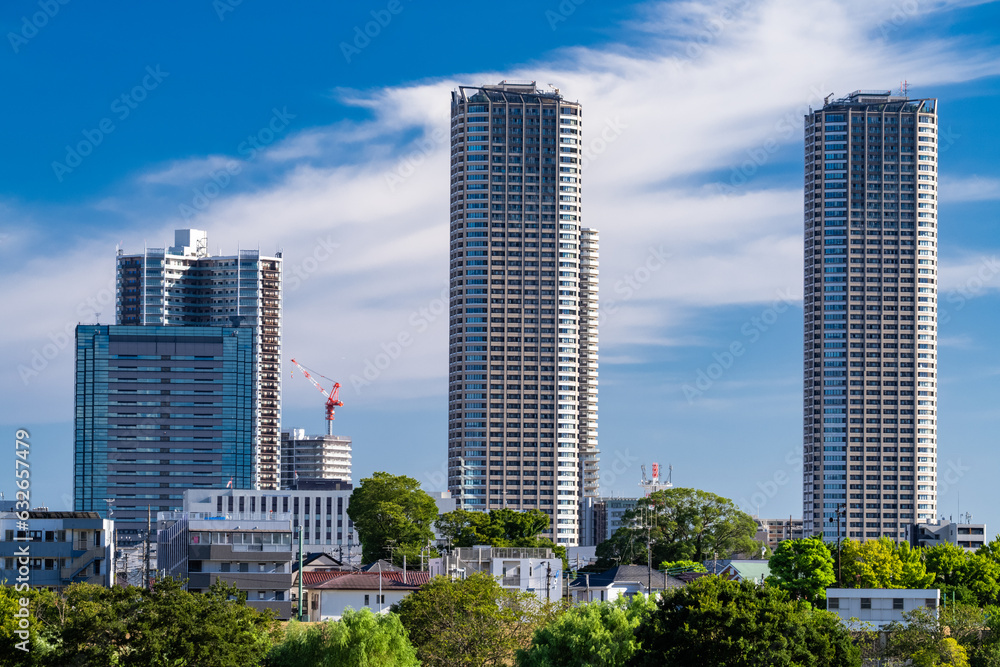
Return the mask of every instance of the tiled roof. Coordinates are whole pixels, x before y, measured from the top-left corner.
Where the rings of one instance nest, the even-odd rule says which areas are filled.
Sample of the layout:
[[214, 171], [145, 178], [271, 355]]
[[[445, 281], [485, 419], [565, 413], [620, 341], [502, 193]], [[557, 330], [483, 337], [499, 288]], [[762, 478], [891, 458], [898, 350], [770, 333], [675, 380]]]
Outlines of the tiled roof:
[[303, 586], [311, 588], [320, 584], [332, 578], [346, 575], [351, 573], [350, 571], [336, 570], [328, 570], [308, 571], [304, 571], [303, 582]]
[[[338, 576], [331, 577], [325, 582], [310, 586], [310, 588], [317, 590], [378, 590], [380, 586], [380, 574], [371, 572], [361, 573], [342, 573]], [[381, 576], [381, 590], [415, 590], [430, 582], [430, 572], [409, 572], [405, 573], [406, 583], [403, 583], [403, 572], [397, 572], [389, 573], [383, 572]]]
[[651, 585], [653, 589], [675, 588], [683, 586], [684, 582], [676, 578], [655, 570], [651, 572], [646, 566], [628, 565], [622, 565], [603, 572], [589, 575], [589, 584], [587, 575], [580, 575], [569, 585], [574, 588], [589, 587], [593, 588], [607, 587], [618, 582], [638, 582], [645, 587]]

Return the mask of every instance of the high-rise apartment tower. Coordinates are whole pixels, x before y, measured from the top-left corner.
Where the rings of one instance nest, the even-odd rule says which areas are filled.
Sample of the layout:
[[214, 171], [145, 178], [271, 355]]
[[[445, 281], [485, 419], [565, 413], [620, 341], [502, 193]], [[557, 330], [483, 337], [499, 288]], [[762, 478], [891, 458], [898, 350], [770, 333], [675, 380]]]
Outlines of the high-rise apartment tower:
[[938, 121], [936, 99], [909, 99], [883, 91], [858, 91], [842, 99], [828, 102], [805, 117], [804, 534], [836, 539], [839, 512], [841, 536], [864, 540], [886, 536], [899, 541], [906, 539], [906, 525], [936, 517], [936, 393]]
[[255, 332], [255, 357], [254, 380], [256, 413], [253, 488], [278, 489], [280, 484], [280, 408], [281, 380], [280, 367], [282, 306], [281, 253], [266, 257], [257, 250], [240, 250], [234, 255], [213, 256], [209, 254], [207, 233], [201, 230], [188, 229], [175, 231], [175, 246], [168, 248], [145, 248], [141, 254], [117, 253], [117, 324], [131, 326], [250, 326]]
[[547, 535], [559, 544], [574, 545], [579, 541], [579, 499], [597, 492], [597, 233], [582, 227], [582, 107], [563, 98], [558, 89], [543, 92], [533, 83], [506, 83], [460, 88], [452, 93], [449, 397], [449, 487], [461, 509], [541, 509], [553, 518]]

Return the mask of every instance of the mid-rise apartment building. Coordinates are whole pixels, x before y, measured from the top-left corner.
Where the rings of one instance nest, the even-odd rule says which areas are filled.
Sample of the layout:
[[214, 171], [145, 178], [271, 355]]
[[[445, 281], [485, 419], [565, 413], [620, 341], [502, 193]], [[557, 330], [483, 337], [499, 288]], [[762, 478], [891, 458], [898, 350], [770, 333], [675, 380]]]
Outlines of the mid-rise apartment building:
[[352, 462], [352, 442], [350, 437], [334, 435], [306, 436], [304, 429], [293, 429], [281, 432], [281, 488], [288, 489], [296, 488], [300, 480], [309, 479], [335, 480], [351, 482]]

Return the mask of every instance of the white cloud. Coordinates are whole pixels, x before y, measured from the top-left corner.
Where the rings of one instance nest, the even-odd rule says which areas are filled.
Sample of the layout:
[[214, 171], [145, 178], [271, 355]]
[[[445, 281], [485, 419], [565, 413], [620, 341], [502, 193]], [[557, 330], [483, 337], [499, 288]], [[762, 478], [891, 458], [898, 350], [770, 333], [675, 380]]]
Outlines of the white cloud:
[[961, 202], [988, 201], [995, 201], [1000, 200], [1000, 178], [975, 176], [949, 178], [942, 175], [939, 196], [941, 202], [945, 204]]

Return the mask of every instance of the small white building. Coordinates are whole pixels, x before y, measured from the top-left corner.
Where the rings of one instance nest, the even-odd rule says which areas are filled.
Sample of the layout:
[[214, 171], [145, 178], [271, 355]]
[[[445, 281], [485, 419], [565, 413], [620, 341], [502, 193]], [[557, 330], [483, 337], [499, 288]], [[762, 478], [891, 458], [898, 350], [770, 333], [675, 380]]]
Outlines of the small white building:
[[926, 608], [937, 611], [940, 603], [940, 589], [850, 589], [828, 588], [826, 592], [828, 610], [835, 613], [845, 622], [855, 619], [863, 623], [871, 623], [875, 630], [880, 630], [892, 622], [903, 622], [905, 613], [921, 608]]
[[457, 548], [443, 557], [430, 559], [429, 569], [432, 576], [464, 577], [475, 572], [485, 572], [491, 574], [504, 587], [534, 593], [541, 599], [558, 600], [562, 595], [562, 560], [554, 555], [550, 548], [494, 547], [483, 545], [470, 548]]
[[574, 604], [586, 603], [598, 601], [612, 601], [621, 597], [630, 598], [637, 594], [649, 595], [669, 589], [684, 587], [684, 582], [676, 578], [645, 566], [631, 565], [621, 565], [601, 573], [581, 573], [569, 585], [569, 596]]
[[345, 610], [369, 608], [375, 613], [387, 614], [391, 606], [428, 583], [430, 576], [429, 572], [304, 572], [303, 584], [307, 591], [304, 595], [311, 603], [308, 609], [308, 618], [312, 621], [340, 620]]

